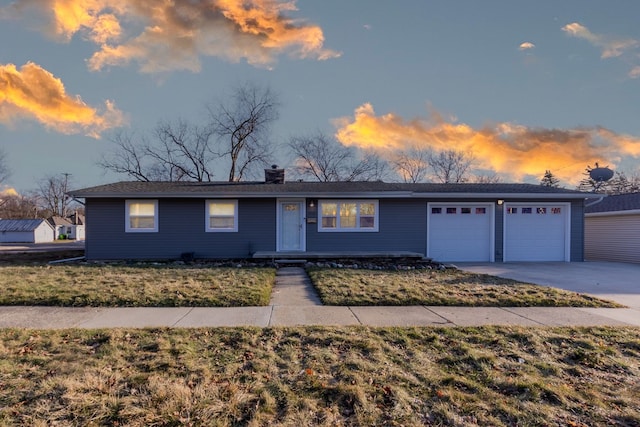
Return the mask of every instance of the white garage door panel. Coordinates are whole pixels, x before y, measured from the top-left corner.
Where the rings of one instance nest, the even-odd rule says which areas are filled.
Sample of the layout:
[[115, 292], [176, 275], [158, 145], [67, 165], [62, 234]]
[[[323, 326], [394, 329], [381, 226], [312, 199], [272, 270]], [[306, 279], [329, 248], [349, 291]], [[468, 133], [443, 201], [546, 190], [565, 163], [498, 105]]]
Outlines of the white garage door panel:
[[[428, 222], [429, 226], [428, 235], [428, 256], [436, 260], [450, 262], [456, 261], [460, 262], [464, 261], [483, 262], [492, 261], [493, 245], [493, 214], [492, 205], [428, 204]], [[451, 213], [446, 213], [449, 208]], [[455, 213], [451, 210], [455, 208]], [[440, 213], [436, 213], [438, 209]]]
[[525, 205], [505, 204], [504, 211], [505, 232], [504, 241], [504, 261], [568, 261], [569, 205], [549, 204], [537, 204]]

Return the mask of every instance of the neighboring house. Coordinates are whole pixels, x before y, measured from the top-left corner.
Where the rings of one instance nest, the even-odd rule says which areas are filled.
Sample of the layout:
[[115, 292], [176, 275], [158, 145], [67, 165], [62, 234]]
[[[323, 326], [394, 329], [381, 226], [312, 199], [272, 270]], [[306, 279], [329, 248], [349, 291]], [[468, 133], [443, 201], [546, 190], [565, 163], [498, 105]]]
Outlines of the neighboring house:
[[597, 260], [640, 263], [640, 193], [631, 193], [618, 195], [608, 196], [599, 201], [587, 202], [585, 210], [585, 260]]
[[72, 223], [66, 219], [60, 216], [53, 216], [47, 219], [47, 220], [54, 229], [54, 240], [60, 239], [62, 235], [66, 239], [71, 232]]
[[61, 239], [84, 240], [85, 236], [85, 228], [84, 224], [76, 224], [72, 221], [76, 220], [76, 217], [72, 216], [68, 218], [64, 218], [60, 216], [52, 216], [47, 221], [51, 224], [55, 231], [54, 239]]
[[4, 219], [0, 221], [0, 243], [39, 243], [52, 242], [54, 239], [54, 229], [45, 219]]
[[407, 253], [446, 262], [559, 261], [583, 261], [584, 200], [599, 196], [588, 193], [529, 184], [417, 184], [370, 182], [287, 182], [269, 179], [269, 170], [266, 182], [199, 183], [195, 182], [122, 182], [77, 190], [69, 193], [73, 198], [85, 198], [85, 214], [89, 222], [86, 231], [86, 255], [88, 259], [157, 259], [178, 258], [185, 254], [192, 254], [197, 258], [299, 257], [308, 258], [323, 256], [373, 255]]

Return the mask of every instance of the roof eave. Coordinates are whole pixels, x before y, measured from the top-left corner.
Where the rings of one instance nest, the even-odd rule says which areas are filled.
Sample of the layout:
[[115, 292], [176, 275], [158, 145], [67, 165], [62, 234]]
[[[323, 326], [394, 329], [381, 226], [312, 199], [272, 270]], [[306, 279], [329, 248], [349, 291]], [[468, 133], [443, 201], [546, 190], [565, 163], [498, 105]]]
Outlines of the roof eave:
[[602, 195], [590, 193], [495, 193], [469, 192], [462, 193], [454, 192], [434, 192], [424, 193], [405, 191], [350, 192], [324, 192], [231, 192], [227, 193], [215, 192], [195, 192], [191, 193], [181, 192], [128, 192], [114, 193], [110, 192], [100, 193], [68, 193], [73, 198], [204, 198], [393, 198], [458, 199], [480, 198], [487, 199], [590, 199], [602, 197]]

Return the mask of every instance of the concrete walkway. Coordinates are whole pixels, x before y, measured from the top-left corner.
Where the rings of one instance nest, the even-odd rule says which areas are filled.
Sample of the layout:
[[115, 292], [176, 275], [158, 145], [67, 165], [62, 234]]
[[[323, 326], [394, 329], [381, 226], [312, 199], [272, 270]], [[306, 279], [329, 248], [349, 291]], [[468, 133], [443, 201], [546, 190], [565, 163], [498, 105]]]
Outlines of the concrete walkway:
[[304, 269], [296, 267], [279, 268], [270, 306], [260, 307], [208, 308], [73, 308], [51, 307], [0, 307], [0, 328], [12, 327], [46, 329], [75, 328], [154, 327], [218, 327], [255, 326], [259, 327], [311, 325], [339, 326], [356, 325], [379, 326], [470, 326], [493, 325], [550, 326], [640, 326], [640, 310], [634, 309], [552, 308], [507, 307], [503, 308], [410, 306], [400, 307], [372, 306], [364, 307], [322, 306], [319, 299]]

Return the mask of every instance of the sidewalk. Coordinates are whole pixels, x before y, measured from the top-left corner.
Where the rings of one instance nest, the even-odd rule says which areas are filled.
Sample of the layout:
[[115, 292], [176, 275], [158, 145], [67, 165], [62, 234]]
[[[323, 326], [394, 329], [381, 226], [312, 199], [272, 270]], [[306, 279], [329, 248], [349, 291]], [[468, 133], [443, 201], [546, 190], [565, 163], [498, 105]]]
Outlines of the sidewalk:
[[261, 307], [203, 308], [196, 307], [170, 308], [106, 308], [16, 307], [6, 306], [0, 307], [0, 328], [12, 327], [46, 329], [77, 328], [152, 327], [217, 327], [254, 326], [258, 327], [311, 325], [332, 326], [364, 325], [369, 326], [470, 326], [493, 325], [550, 326], [640, 326], [640, 312], [635, 309], [530, 307], [447, 307], [415, 306], [401, 307], [369, 306], [365, 307], [323, 306], [303, 269], [296, 267], [279, 268], [270, 305]]

